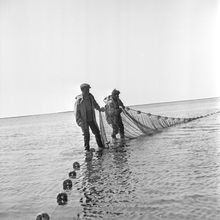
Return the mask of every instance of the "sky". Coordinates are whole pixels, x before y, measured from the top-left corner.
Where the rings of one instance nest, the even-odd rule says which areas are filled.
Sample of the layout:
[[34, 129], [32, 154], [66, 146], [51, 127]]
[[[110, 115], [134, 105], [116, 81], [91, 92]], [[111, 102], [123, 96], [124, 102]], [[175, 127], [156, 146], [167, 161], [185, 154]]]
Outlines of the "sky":
[[121, 91], [120, 96], [125, 105], [130, 105], [203, 98], [220, 96], [220, 89], [218, 85], [220, 81], [220, 0], [104, 0], [0, 0], [0, 117], [6, 117], [66, 111], [72, 111], [74, 106], [75, 98], [80, 92], [79, 85], [85, 82], [91, 85], [91, 91], [100, 105], [104, 105], [103, 99], [115, 88]]

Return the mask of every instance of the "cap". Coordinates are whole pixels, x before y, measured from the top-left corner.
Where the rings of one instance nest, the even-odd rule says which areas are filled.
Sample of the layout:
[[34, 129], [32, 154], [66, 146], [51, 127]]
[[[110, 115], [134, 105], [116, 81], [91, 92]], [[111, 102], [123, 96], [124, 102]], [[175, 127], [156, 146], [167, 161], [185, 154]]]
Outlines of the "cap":
[[89, 84], [85, 83], [84, 83], [80, 85], [80, 89], [87, 88], [85, 87], [91, 88], [91, 86]]
[[112, 91], [112, 95], [119, 95], [120, 93], [120, 91], [115, 89]]

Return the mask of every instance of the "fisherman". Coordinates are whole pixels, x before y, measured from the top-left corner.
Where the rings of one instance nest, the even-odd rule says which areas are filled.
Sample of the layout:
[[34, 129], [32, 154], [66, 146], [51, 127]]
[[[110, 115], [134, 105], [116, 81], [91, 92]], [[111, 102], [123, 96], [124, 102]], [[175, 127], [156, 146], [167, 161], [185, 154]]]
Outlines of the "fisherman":
[[113, 130], [111, 135], [113, 139], [116, 139], [116, 136], [119, 132], [121, 140], [122, 139], [124, 139], [124, 127], [121, 116], [122, 109], [125, 109], [125, 107], [123, 103], [120, 99], [119, 97], [120, 91], [114, 89], [110, 95], [104, 99], [105, 104], [105, 113], [107, 122], [111, 125]]
[[83, 133], [84, 139], [84, 146], [86, 151], [90, 151], [90, 143], [89, 145], [90, 140], [90, 136], [89, 127], [92, 131], [92, 132], [95, 136], [97, 144], [99, 148], [104, 148], [104, 146], [101, 139], [100, 131], [98, 125], [96, 121], [95, 113], [95, 109], [99, 111], [103, 111], [104, 109], [99, 106], [94, 97], [90, 92], [90, 85], [86, 83], [80, 84], [80, 88], [82, 92], [82, 94], [78, 95], [76, 98], [74, 113], [75, 113], [76, 122], [81, 128]]

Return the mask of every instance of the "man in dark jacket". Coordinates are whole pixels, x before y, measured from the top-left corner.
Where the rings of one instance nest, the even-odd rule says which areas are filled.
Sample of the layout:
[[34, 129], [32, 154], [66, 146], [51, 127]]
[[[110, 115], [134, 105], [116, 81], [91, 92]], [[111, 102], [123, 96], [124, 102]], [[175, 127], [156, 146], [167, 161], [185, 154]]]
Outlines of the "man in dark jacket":
[[125, 107], [123, 103], [120, 99], [119, 97], [120, 91], [119, 91], [115, 89], [112, 92], [112, 94], [104, 99], [105, 105], [105, 110], [106, 118], [107, 122], [111, 125], [113, 130], [112, 133], [112, 138], [115, 139], [117, 134], [119, 133], [121, 138], [123, 139], [124, 137], [124, 127], [121, 116], [122, 109], [125, 109]]
[[94, 97], [89, 91], [90, 87], [91, 88], [89, 84], [83, 83], [80, 87], [82, 94], [78, 95], [76, 98], [74, 113], [75, 113], [76, 122], [81, 128], [83, 133], [85, 150], [89, 151], [90, 150], [90, 146], [89, 144], [90, 140], [90, 136], [89, 127], [92, 131], [92, 132], [95, 136], [97, 144], [100, 148], [104, 148], [103, 144], [101, 139], [100, 132], [98, 125], [96, 121], [95, 113], [95, 109], [99, 111], [101, 111], [101, 109]]

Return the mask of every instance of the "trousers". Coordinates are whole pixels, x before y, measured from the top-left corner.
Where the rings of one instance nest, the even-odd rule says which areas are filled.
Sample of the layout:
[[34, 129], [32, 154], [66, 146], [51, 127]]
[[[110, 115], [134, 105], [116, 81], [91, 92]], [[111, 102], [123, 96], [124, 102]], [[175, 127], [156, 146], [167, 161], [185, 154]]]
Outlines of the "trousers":
[[120, 137], [123, 138], [124, 138], [124, 127], [121, 116], [119, 113], [117, 116], [116, 115], [113, 121], [114, 121], [112, 124], [113, 131], [112, 133], [112, 137], [115, 138], [118, 133], [120, 133]]
[[90, 148], [90, 133], [89, 128], [90, 128], [92, 132], [95, 136], [96, 141], [98, 146], [100, 147], [98, 148], [104, 148], [101, 138], [100, 131], [96, 122], [92, 121], [90, 121], [88, 122], [81, 127], [84, 138], [84, 146], [86, 150], [89, 150]]

